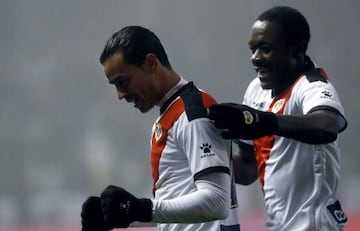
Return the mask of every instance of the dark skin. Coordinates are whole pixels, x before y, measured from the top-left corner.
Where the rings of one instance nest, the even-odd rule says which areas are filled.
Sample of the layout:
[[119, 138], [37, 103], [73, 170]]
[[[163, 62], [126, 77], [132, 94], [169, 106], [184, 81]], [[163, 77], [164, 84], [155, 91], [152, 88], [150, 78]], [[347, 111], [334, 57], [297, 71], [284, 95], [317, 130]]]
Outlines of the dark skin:
[[254, 153], [253, 147], [249, 145], [245, 144], [241, 144], [241, 146], [239, 146], [239, 152], [238, 154], [234, 154], [232, 158], [234, 166], [233, 170], [234, 172], [235, 180], [236, 184], [249, 185], [255, 181], [258, 177], [256, 162], [256, 159]]
[[[273, 22], [265, 21], [256, 21], [252, 28], [249, 42], [249, 46], [251, 53], [251, 61], [261, 83], [262, 89], [271, 89], [273, 96], [279, 95], [290, 86], [299, 76], [304, 65], [306, 44], [302, 42], [290, 45], [283, 39], [281, 27]], [[305, 143], [314, 144], [328, 143], [333, 141], [328, 137], [336, 137], [339, 131], [344, 127], [346, 123], [343, 117], [333, 111], [327, 110], [317, 110], [305, 115], [293, 116], [295, 115], [276, 115], [278, 123], [278, 132], [273, 135], [281, 136], [297, 140]], [[256, 161], [253, 149], [248, 147], [240, 146], [240, 155], [234, 158], [235, 171], [236, 183], [248, 185], [257, 179]]]

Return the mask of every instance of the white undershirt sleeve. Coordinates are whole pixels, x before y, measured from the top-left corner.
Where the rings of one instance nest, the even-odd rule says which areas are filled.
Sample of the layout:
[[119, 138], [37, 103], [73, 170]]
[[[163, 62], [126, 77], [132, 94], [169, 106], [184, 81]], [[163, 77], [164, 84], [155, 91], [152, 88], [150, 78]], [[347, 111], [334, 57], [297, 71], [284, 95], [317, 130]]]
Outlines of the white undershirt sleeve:
[[164, 200], [152, 200], [153, 204], [153, 214], [152, 221], [156, 223], [196, 223], [212, 221], [226, 218], [230, 207], [230, 176], [225, 173], [212, 173], [202, 177], [195, 182], [197, 190], [187, 195], [172, 199]]

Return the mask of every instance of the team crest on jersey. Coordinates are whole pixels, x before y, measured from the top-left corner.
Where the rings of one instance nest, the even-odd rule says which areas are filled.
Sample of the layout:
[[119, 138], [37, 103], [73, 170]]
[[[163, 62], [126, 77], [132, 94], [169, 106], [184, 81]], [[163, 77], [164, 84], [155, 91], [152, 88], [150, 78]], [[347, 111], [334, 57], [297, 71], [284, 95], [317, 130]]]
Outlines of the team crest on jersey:
[[162, 127], [163, 126], [159, 123], [155, 123], [154, 130], [154, 132], [155, 140], [158, 141], [162, 135], [162, 130], [163, 132]]
[[277, 100], [272, 107], [272, 112], [275, 113], [279, 112], [282, 108], [284, 106], [285, 100], [284, 98]]

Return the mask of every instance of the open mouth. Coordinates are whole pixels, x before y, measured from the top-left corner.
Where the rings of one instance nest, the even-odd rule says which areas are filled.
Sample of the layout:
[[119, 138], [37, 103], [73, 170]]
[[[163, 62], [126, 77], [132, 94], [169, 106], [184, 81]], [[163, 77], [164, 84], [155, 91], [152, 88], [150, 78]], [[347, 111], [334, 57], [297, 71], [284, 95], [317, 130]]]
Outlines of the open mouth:
[[131, 96], [126, 96], [126, 101], [129, 103], [134, 103], [134, 105], [138, 105], [137, 104], [139, 100], [139, 97], [134, 95], [129, 95]]
[[269, 68], [265, 67], [255, 67], [255, 70], [257, 74], [257, 78], [258, 76], [261, 80], [268, 77], [271, 73], [271, 70]]
[[269, 72], [270, 70], [266, 67], [255, 67], [255, 69], [256, 73], [260, 74], [264, 74]]

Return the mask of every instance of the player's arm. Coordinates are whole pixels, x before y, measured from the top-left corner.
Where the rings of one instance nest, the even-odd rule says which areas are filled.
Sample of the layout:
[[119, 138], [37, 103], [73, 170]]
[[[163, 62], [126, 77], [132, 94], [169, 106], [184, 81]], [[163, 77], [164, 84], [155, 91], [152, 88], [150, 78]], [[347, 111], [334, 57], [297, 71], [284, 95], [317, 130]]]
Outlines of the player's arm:
[[238, 146], [238, 153], [234, 153], [232, 157], [233, 163], [233, 169], [235, 177], [235, 181], [237, 184], [248, 185], [254, 182], [258, 177], [256, 161], [255, 155], [254, 151], [253, 146], [246, 144], [240, 141], [235, 141], [237, 142], [233, 142]]
[[230, 204], [230, 176], [225, 173], [216, 172], [203, 176], [195, 181], [197, 190], [189, 194], [172, 199], [164, 200], [153, 200], [153, 214], [152, 221], [158, 223], [192, 223], [205, 222], [222, 219], [226, 218]]
[[333, 142], [337, 138], [337, 134], [346, 128], [346, 119], [335, 110], [327, 109], [322, 109], [313, 111], [305, 115], [293, 116], [295, 115], [278, 115], [271, 112], [265, 112], [257, 110], [245, 105], [230, 103], [222, 103], [210, 107], [209, 114], [209, 118], [213, 120], [217, 128], [223, 129], [222, 136], [227, 139], [234, 139], [238, 138], [243, 139], [254, 139], [269, 135], [276, 135], [294, 139], [311, 144], [321, 144]]
[[276, 132], [276, 136], [277, 135], [289, 138], [295, 139], [302, 142], [312, 144], [317, 144], [328, 143], [333, 141], [337, 139], [337, 134], [346, 127], [346, 122], [344, 118], [336, 112], [329, 110], [316, 110], [306, 115], [300, 116], [281, 115], [277, 115], [277, 120], [278, 128]]
[[91, 230], [106, 231], [115, 228], [127, 228], [132, 223], [136, 221], [144, 222], [167, 223], [191, 223], [206, 222], [226, 218], [230, 205], [230, 178], [229, 174], [222, 172], [215, 172], [203, 175], [195, 181], [196, 190], [189, 194], [172, 199], [164, 200], [153, 200], [146, 198], [138, 198], [121, 187], [110, 185], [102, 192], [100, 197], [90, 197], [84, 202], [81, 213], [82, 223], [82, 231], [93, 231]]

